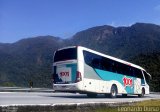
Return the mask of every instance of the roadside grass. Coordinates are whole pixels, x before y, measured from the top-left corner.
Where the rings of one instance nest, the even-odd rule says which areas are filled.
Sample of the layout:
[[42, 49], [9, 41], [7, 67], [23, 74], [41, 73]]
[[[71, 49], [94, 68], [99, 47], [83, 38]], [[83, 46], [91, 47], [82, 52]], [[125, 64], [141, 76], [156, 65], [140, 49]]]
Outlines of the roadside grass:
[[127, 105], [116, 107], [110, 107], [98, 108], [94, 111], [97, 112], [154, 112], [152, 111], [156, 112], [160, 112], [160, 99], [156, 99], [152, 100], [148, 100], [140, 102], [135, 103], [132, 105]]
[[118, 112], [118, 108], [116, 107], [117, 108], [109, 107], [105, 107], [107, 108], [103, 108], [95, 110], [95, 112]]
[[136, 103], [135, 106], [159, 106], [160, 108], [160, 99], [151, 99], [153, 100], [148, 100]]

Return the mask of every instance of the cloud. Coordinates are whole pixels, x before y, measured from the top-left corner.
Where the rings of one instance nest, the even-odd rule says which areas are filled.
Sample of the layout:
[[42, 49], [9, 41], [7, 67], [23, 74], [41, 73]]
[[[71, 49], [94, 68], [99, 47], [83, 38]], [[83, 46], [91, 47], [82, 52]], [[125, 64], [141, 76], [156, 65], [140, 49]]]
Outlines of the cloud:
[[116, 24], [113, 20], [111, 23], [111, 26], [116, 26]]
[[108, 24], [108, 25], [116, 27], [117, 25], [115, 21], [112, 21], [112, 22]]
[[118, 27], [122, 26], [127, 27], [131, 26], [137, 22], [125, 22], [127, 23], [123, 22], [118, 22], [120, 23], [113, 21], [112, 22], [107, 25], [109, 25], [114, 27]]

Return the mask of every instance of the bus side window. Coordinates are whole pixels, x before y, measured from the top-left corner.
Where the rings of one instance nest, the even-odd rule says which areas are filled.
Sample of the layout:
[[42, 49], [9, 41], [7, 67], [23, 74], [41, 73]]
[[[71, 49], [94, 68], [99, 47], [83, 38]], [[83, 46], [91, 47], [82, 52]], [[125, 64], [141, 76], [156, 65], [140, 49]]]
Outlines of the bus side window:
[[121, 64], [122, 66], [122, 64], [118, 62], [115, 62], [115, 65], [116, 71], [118, 74], [122, 74], [121, 66], [122, 68]]
[[133, 66], [132, 68], [132, 76], [135, 77], [136, 77], [135, 72]]
[[123, 69], [123, 65], [124, 64], [118, 63], [118, 73], [123, 74], [124, 74]]
[[92, 66], [92, 57], [90, 53], [86, 51], [83, 52], [84, 56], [84, 60], [87, 65]]
[[100, 66], [99, 59], [95, 58], [92, 60], [92, 67], [95, 68], [100, 69]]
[[119, 67], [117, 62], [112, 60], [112, 72], [116, 73], [120, 73], [118, 71], [119, 68], [117, 67]]
[[131, 67], [129, 67], [129, 76], [135, 77], [134, 76], [134, 69]]
[[108, 62], [107, 69], [108, 71], [113, 72], [112, 61], [110, 60], [106, 61]]
[[112, 72], [110, 60], [106, 58], [102, 57], [101, 57], [100, 61], [101, 69], [103, 70]]
[[101, 56], [99, 56], [95, 54], [85, 51], [83, 51], [84, 56], [84, 60], [86, 64], [93, 68], [100, 69], [102, 69], [101, 63], [100, 59], [101, 61]]
[[126, 70], [126, 75], [130, 76], [129, 75], [129, 70], [128, 66], [125, 65], [125, 70], [126, 68], [125, 72]]
[[126, 65], [122, 65], [123, 71], [123, 75], [128, 75], [128, 67]]
[[138, 78], [143, 79], [144, 79], [143, 76], [142, 71], [136, 68], [135, 69], [135, 74]]

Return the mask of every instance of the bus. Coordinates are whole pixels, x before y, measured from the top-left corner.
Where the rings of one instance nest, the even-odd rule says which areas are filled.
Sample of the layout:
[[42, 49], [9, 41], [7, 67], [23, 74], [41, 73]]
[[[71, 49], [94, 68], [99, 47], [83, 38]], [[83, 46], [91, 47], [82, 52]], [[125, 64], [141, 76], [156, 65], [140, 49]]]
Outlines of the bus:
[[118, 94], [125, 96], [129, 95], [127, 94], [137, 95], [142, 98], [145, 94], [149, 94], [149, 85], [148, 83], [151, 77], [151, 75], [150, 74], [146, 72], [146, 70], [139, 66], [123, 60], [107, 55], [101, 53], [81, 46], [69, 46], [71, 47], [66, 47], [59, 49], [58, 50], [54, 52], [53, 73], [53, 87], [55, 91], [68, 92], [74, 92], [83, 94], [87, 94], [88, 97], [97, 97], [97, 94], [106, 94], [104, 95], [109, 96], [112, 98], [116, 98]]

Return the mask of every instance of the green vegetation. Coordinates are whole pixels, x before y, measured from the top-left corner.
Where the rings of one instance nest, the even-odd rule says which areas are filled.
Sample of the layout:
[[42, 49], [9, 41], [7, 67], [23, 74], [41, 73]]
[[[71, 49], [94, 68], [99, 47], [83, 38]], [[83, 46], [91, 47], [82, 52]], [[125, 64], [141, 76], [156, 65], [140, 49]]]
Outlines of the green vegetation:
[[115, 108], [111, 107], [105, 107], [107, 108], [101, 108], [97, 109], [94, 111], [91, 112], [118, 112], [118, 108], [116, 106]]
[[[0, 50], [1, 50], [0, 55], [0, 84], [8, 82], [13, 83], [17, 86], [23, 86], [28, 87], [29, 85], [29, 81], [32, 80], [33, 82], [33, 87], [51, 87], [51, 81], [52, 63], [53, 51], [57, 49], [57, 44], [58, 38], [52, 37], [39, 37], [35, 38], [25, 39], [13, 44], [10, 44], [6, 46], [3, 46]], [[56, 43], [56, 47], [55, 45], [54, 43]]]
[[140, 55], [132, 59], [131, 62], [132, 62], [139, 65], [143, 67], [151, 74], [152, 78], [149, 84], [150, 86], [150, 90], [152, 91], [159, 92], [160, 90], [160, 82], [159, 84], [160, 80], [160, 68], [159, 70], [160, 66], [160, 53], [150, 53], [152, 54], [144, 55]]
[[128, 105], [123, 106], [115, 107], [98, 108], [94, 111], [91, 112], [150, 112], [148, 111], [152, 112], [154, 111], [159, 112], [160, 110], [160, 100], [148, 100], [146, 101], [138, 102], [132, 105], [126, 106]]
[[16, 85], [14, 83], [10, 82], [5, 82], [1, 84], [0, 85], [0, 86], [5, 87], [15, 87]]
[[136, 103], [134, 106], [159, 106], [160, 108], [160, 100], [146, 100], [148, 101], [144, 101]]

